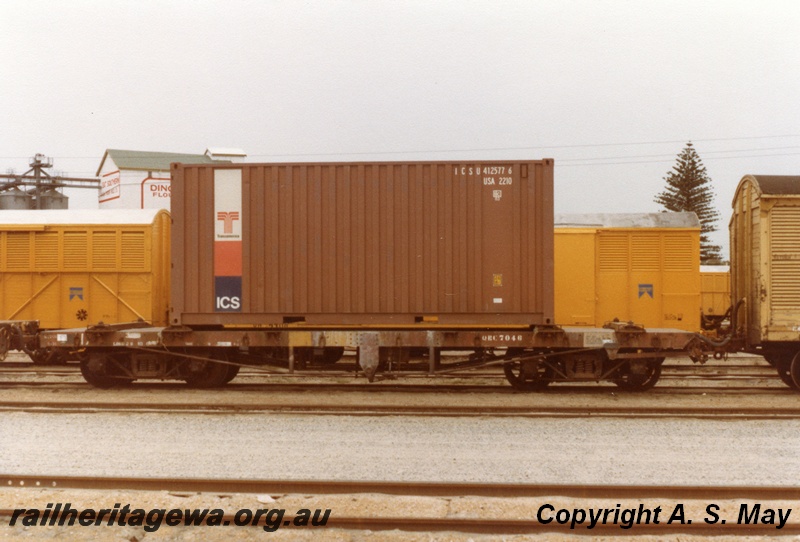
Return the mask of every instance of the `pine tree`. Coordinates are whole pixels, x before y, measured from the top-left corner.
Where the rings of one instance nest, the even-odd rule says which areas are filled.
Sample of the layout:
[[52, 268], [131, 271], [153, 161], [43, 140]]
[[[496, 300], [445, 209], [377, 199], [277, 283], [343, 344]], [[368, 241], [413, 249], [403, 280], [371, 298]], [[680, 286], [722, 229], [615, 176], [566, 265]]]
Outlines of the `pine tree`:
[[664, 179], [667, 184], [666, 189], [655, 197], [654, 201], [663, 206], [666, 210], [676, 212], [696, 212], [701, 225], [701, 264], [719, 264], [722, 260], [720, 245], [712, 245], [708, 234], [717, 230], [715, 223], [720, 217], [720, 213], [713, 207], [714, 193], [711, 186], [711, 180], [708, 176], [700, 158], [692, 143], [688, 142], [686, 146], [677, 157], [677, 163]]

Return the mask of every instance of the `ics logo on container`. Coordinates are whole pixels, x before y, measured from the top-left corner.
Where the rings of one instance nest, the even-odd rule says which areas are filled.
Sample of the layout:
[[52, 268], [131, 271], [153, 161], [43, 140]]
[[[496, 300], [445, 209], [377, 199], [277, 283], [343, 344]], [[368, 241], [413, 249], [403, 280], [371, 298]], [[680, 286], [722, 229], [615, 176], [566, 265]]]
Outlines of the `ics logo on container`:
[[221, 296], [217, 295], [216, 300], [216, 312], [239, 312], [241, 308], [241, 300], [239, 296]]

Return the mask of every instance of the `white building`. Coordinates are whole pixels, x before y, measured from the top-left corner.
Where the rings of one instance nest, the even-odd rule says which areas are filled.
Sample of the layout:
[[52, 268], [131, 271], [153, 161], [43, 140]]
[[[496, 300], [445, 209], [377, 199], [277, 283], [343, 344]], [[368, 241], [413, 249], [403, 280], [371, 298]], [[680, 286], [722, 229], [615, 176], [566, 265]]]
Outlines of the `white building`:
[[96, 174], [102, 180], [98, 198], [100, 209], [170, 209], [170, 164], [176, 162], [197, 164], [202, 163], [212, 163], [217, 161], [232, 162], [243, 162], [246, 155], [241, 149], [208, 148], [204, 154], [190, 154], [106, 149]]

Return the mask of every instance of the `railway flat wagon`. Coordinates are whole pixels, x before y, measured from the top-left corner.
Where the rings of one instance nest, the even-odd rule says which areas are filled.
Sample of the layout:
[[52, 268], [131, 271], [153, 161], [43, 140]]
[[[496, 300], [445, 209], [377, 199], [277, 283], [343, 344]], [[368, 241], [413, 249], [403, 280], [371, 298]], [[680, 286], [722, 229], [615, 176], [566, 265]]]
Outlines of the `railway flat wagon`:
[[735, 306], [735, 333], [744, 340], [744, 349], [761, 354], [776, 367], [784, 380], [795, 386], [800, 382], [800, 176], [779, 176], [745, 175], [738, 185], [733, 202], [733, 213], [730, 223], [731, 255], [731, 296]]
[[[171, 301], [168, 326], [93, 326], [40, 333], [38, 342], [45, 347], [84, 352], [80, 368], [87, 381], [99, 387], [122, 385], [141, 378], [181, 379], [196, 387], [220, 386], [235, 377], [242, 364], [277, 372], [313, 371], [356, 371], [371, 379], [408, 372], [438, 374], [490, 366], [502, 366], [509, 383], [522, 390], [542, 389], [552, 382], [607, 380], [631, 390], [646, 389], [656, 383], [664, 356], [682, 354], [693, 339], [690, 333], [673, 329], [649, 330], [625, 323], [598, 329], [563, 328], [555, 325], [553, 293], [553, 160], [520, 161], [232, 164], [172, 165]], [[336, 363], [349, 350], [355, 363]]]
[[601, 326], [610, 321], [633, 321], [647, 328], [673, 328], [696, 332], [700, 330], [700, 223], [695, 213], [641, 213], [557, 215], [555, 226], [555, 320], [562, 325]]

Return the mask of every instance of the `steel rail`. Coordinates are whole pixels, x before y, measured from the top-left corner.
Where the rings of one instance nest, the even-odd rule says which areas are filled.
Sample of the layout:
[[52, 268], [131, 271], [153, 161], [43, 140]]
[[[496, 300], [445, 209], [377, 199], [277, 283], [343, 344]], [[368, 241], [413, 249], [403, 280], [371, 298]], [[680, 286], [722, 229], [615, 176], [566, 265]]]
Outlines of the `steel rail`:
[[[682, 377], [701, 377], [725, 375], [736, 376], [778, 376], [774, 367], [749, 365], [751, 366], [707, 366], [703, 367], [681, 366], [662, 367], [662, 378], [666, 375], [671, 374]], [[52, 374], [69, 376], [80, 374], [80, 369], [73, 365], [35, 365], [28, 363], [11, 366], [5, 366], [0, 362], [0, 374]], [[504, 378], [502, 371], [486, 372], [481, 373], [474, 371], [470, 371], [457, 376], [445, 375], [439, 375], [435, 378]], [[341, 366], [325, 372], [319, 371], [313, 371], [314, 375], [352, 374], [356, 370], [344, 371]], [[239, 372], [240, 376], [254, 377], [265, 376], [275, 376], [275, 374], [258, 371], [243, 370]], [[426, 373], [398, 371], [392, 374], [404, 377], [409, 377], [418, 375], [423, 378], [434, 378]], [[280, 373], [281, 377], [290, 377], [307, 376], [312, 372], [303, 370], [292, 374]]]
[[[510, 388], [505, 377], [495, 376], [469, 377], [455, 380], [481, 380], [487, 383], [471, 383], [455, 384], [447, 380], [422, 384], [411, 379], [387, 380], [368, 383], [364, 381], [352, 384], [338, 383], [327, 383], [275, 382], [271, 379], [263, 380], [257, 376], [239, 375], [236, 380], [224, 386], [228, 389], [236, 389], [250, 386], [289, 387], [310, 387], [339, 389], [345, 386], [375, 389], [420, 389], [420, 391], [429, 391], [438, 389], [451, 390], [472, 388], [476, 391], [485, 391], [493, 388], [497, 389]], [[672, 386], [674, 382], [684, 382], [693, 387], [697, 387], [705, 383], [729, 383], [741, 385], [751, 381], [767, 381], [779, 383], [779, 375], [765, 374], [676, 375], [662, 374], [659, 380], [660, 388]], [[4, 380], [0, 376], [0, 386], [5, 387], [21, 386], [70, 385], [76, 386], [86, 384], [82, 378], [75, 380], [76, 375], [64, 373], [39, 373], [35, 374], [13, 373], [13, 379]], [[148, 386], [172, 386], [178, 388], [186, 388], [186, 384], [176, 380], [155, 380], [141, 379], [133, 387]], [[596, 381], [573, 381], [571, 382], [553, 382], [553, 389], [561, 389], [567, 386], [574, 388], [595, 388]], [[42, 380], [42, 378], [60, 378], [66, 380]], [[613, 383], [604, 381], [598, 383], [609, 386]]]
[[213, 414], [251, 414], [274, 413], [306, 415], [351, 416], [413, 416], [436, 417], [483, 417], [487, 416], [525, 418], [580, 418], [593, 417], [658, 418], [727, 419], [731, 420], [780, 419], [800, 419], [800, 407], [749, 408], [745, 407], [672, 407], [602, 406], [580, 407], [552, 406], [474, 406], [380, 405], [305, 404], [263, 403], [255, 404], [227, 403], [209, 404], [187, 403], [81, 402], [0, 401], [0, 412], [20, 412], [46, 414], [115, 413], [173, 413], [206, 415]]
[[[307, 391], [311, 390], [374, 393], [431, 393], [454, 392], [520, 394], [596, 393], [614, 392], [624, 395], [635, 393], [622, 390], [610, 383], [597, 383], [593, 381], [555, 383], [545, 390], [535, 392], [521, 392], [508, 385], [505, 379], [497, 382], [480, 383], [443, 381], [424, 383], [408, 380], [397, 380], [368, 383], [364, 378], [356, 382], [348, 383], [314, 382], [288, 382], [235, 380], [225, 385], [220, 391], [239, 392], [255, 391], [276, 392]], [[668, 381], [644, 392], [648, 394], [725, 393], [794, 393], [776, 378], [757, 377], [752, 379], [694, 378], [667, 378]], [[51, 388], [83, 390], [92, 389], [89, 385], [82, 381], [0, 380], [0, 389], [28, 388]], [[174, 381], [142, 380], [117, 390], [155, 389], [164, 390], [189, 390], [184, 382]], [[761, 381], [766, 379], [769, 383], [757, 382], [747, 384], [748, 380]], [[674, 385], [673, 381], [681, 382], [685, 385]]]
[[[711, 364], [707, 363], [703, 364], [696, 363], [683, 365], [671, 363], [665, 363], [661, 365], [662, 370], [695, 371], [699, 372], [713, 370], [746, 369], [753, 369], [776, 370], [765, 361], [760, 364], [736, 364], [732, 362], [722, 361]], [[80, 364], [75, 361], [53, 364], [42, 364], [29, 361], [1, 361], [0, 370], [7, 368], [16, 368], [20, 369], [29, 368], [33, 370], [40, 369], [66, 369], [80, 371]], [[227, 362], [226, 364], [242, 366], [242, 375], [252, 368], [252, 374], [264, 374], [265, 370], [271, 370], [271, 366], [252, 365]], [[338, 368], [347, 367], [348, 370], [357, 370], [357, 364], [343, 361], [336, 364]], [[414, 364], [427, 367], [427, 361], [421, 360]], [[442, 368], [448, 368], [448, 365], [457, 364], [454, 362], [442, 364]], [[189, 357], [195, 359], [207, 359], [194, 356], [183, 355], [182, 357]], [[502, 368], [491, 373], [502, 375]], [[490, 369], [496, 367], [493, 365], [488, 367]], [[473, 370], [466, 374], [474, 374]], [[504, 360], [494, 360], [502, 363]], [[279, 367], [286, 370], [288, 367]], [[448, 376], [446, 373], [441, 376]]]
[[[683, 366], [663, 366], [661, 378], [709, 379], [730, 378], [735, 379], [758, 378], [778, 378], [777, 370], [769, 366], [705, 366], [701, 367]], [[493, 379], [506, 380], [503, 371], [483, 372], [471, 371], [454, 375], [450, 374], [432, 375], [410, 370], [385, 373], [383, 378], [376, 382], [423, 379], [437, 379], [443, 381], [457, 379]], [[329, 370], [308, 370], [298, 371], [292, 374], [280, 373], [266, 373], [262, 371], [251, 371], [247, 369], [240, 371], [238, 378], [267, 378], [300, 379], [311, 377], [353, 377], [357, 372], [355, 366], [346, 371], [341, 365]], [[73, 365], [49, 366], [22, 364], [4, 367], [5, 363], [0, 363], [0, 374], [17, 375], [29, 375], [78, 376], [80, 372], [78, 367]]]
[[455, 496], [514, 497], [559, 497], [597, 499], [676, 499], [709, 500], [739, 499], [778, 500], [800, 500], [800, 486], [679, 486], [540, 484], [481, 483], [459, 482], [303, 480], [270, 480], [203, 478], [166, 478], [98, 477], [2, 474], [0, 478], [2, 486], [12, 488], [47, 488], [103, 490], [171, 491], [176, 492], [276, 494], [382, 494], [400, 496], [421, 496], [442, 497]]

